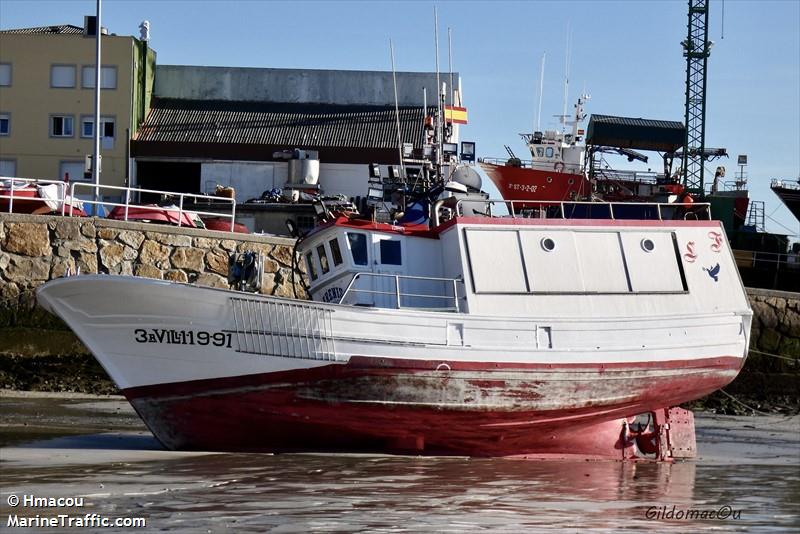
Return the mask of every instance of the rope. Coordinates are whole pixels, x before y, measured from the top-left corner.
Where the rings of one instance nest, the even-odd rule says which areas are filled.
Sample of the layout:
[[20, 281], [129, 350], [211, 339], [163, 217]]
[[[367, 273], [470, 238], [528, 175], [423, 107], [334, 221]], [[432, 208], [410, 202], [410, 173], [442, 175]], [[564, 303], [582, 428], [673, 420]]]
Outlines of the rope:
[[746, 404], [740, 401], [722, 389], [718, 391], [723, 394], [738, 404], [750, 410], [755, 413], [762, 415], [775, 415], [765, 412], [761, 411]]
[[758, 354], [775, 358], [788, 361], [795, 363], [799, 362], [798, 361], [797, 359], [779, 355], [764, 352], [752, 349], [751, 348], [749, 352]]

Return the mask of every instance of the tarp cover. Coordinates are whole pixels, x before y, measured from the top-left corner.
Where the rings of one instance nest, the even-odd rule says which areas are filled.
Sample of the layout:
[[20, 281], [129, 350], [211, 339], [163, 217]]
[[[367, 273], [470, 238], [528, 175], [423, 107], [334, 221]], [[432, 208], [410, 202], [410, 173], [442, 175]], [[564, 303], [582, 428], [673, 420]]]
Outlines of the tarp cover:
[[593, 114], [590, 119], [587, 132], [586, 141], [588, 145], [666, 152], [673, 152], [684, 144], [686, 133], [686, 127], [680, 122], [600, 115]]

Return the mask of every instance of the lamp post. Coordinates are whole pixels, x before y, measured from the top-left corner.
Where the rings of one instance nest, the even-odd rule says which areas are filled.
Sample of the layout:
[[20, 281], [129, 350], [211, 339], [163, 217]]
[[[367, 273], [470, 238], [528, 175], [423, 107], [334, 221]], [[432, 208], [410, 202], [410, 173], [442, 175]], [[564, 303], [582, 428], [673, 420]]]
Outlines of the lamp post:
[[95, 64], [94, 125], [94, 142], [92, 164], [92, 173], [93, 181], [95, 185], [93, 198], [94, 204], [93, 212], [96, 216], [98, 212], [98, 202], [100, 179], [100, 102], [101, 80], [101, 35], [102, 31], [101, 20], [101, 0], [96, 0], [96, 55]]

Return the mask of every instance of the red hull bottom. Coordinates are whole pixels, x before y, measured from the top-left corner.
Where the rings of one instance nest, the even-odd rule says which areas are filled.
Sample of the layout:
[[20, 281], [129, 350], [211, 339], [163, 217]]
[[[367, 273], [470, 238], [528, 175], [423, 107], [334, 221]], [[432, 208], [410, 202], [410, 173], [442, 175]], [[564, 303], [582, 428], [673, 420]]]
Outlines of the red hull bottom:
[[[659, 410], [710, 393], [731, 381], [742, 363], [740, 358], [724, 357], [697, 361], [595, 366], [514, 366], [514, 372], [532, 376], [530, 381], [508, 380], [510, 369], [494, 365], [449, 363], [451, 369], [445, 372], [433, 371], [429, 364], [355, 358], [345, 365], [330, 365], [312, 369], [131, 388], [124, 393], [162, 444], [171, 449], [284, 452], [311, 451], [385, 452], [406, 454], [488, 456], [573, 456], [622, 459], [625, 455], [624, 418]], [[540, 379], [549, 373], [574, 373], [574, 379], [560, 379], [561, 394]], [[600, 382], [606, 390], [618, 390], [616, 394], [584, 393]], [[461, 395], [461, 404], [450, 402], [455, 391]], [[414, 401], [439, 398], [439, 403]], [[547, 399], [539, 396], [547, 389]], [[482, 404], [479, 399], [493, 400]]]

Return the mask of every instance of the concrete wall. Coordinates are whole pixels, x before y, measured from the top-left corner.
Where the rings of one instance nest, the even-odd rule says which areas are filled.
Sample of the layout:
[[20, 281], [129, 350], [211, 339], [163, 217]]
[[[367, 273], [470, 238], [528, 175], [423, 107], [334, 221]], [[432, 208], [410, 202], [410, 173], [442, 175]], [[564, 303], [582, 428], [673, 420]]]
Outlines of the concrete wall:
[[[161, 97], [208, 100], [254, 101], [386, 106], [395, 105], [392, 72], [366, 71], [314, 70], [157, 65], [154, 95]], [[400, 106], [419, 106], [423, 104], [423, 88], [427, 89], [428, 105], [436, 105], [436, 75], [431, 73], [409, 72], [397, 72], [398, 102]], [[456, 89], [460, 89], [459, 74], [454, 73]], [[449, 82], [449, 74], [441, 74], [441, 82]], [[446, 99], [450, 104], [450, 90], [448, 86]]]
[[[15, 175], [22, 177], [46, 179], [63, 179], [62, 168], [70, 169], [70, 180], [83, 179], [84, 157], [93, 150], [93, 138], [81, 136], [81, 118], [94, 116], [94, 89], [82, 87], [82, 66], [93, 66], [95, 58], [95, 39], [77, 35], [19, 34], [0, 34], [0, 63], [11, 63], [12, 75], [12, 86], [0, 87], [0, 113], [10, 113], [10, 135], [0, 137], [0, 158], [16, 161]], [[134, 37], [103, 36], [102, 66], [116, 66], [117, 84], [115, 89], [105, 89], [101, 91], [102, 110], [101, 117], [112, 117], [115, 122], [115, 135], [112, 148], [110, 140], [105, 141], [107, 148], [102, 149], [102, 184], [123, 186], [127, 168], [127, 131], [131, 126], [132, 93], [134, 85], [133, 69]], [[52, 65], [74, 65], [76, 77], [74, 88], [51, 88], [50, 72]], [[73, 134], [69, 137], [50, 137], [50, 115], [65, 115], [73, 117]]]

